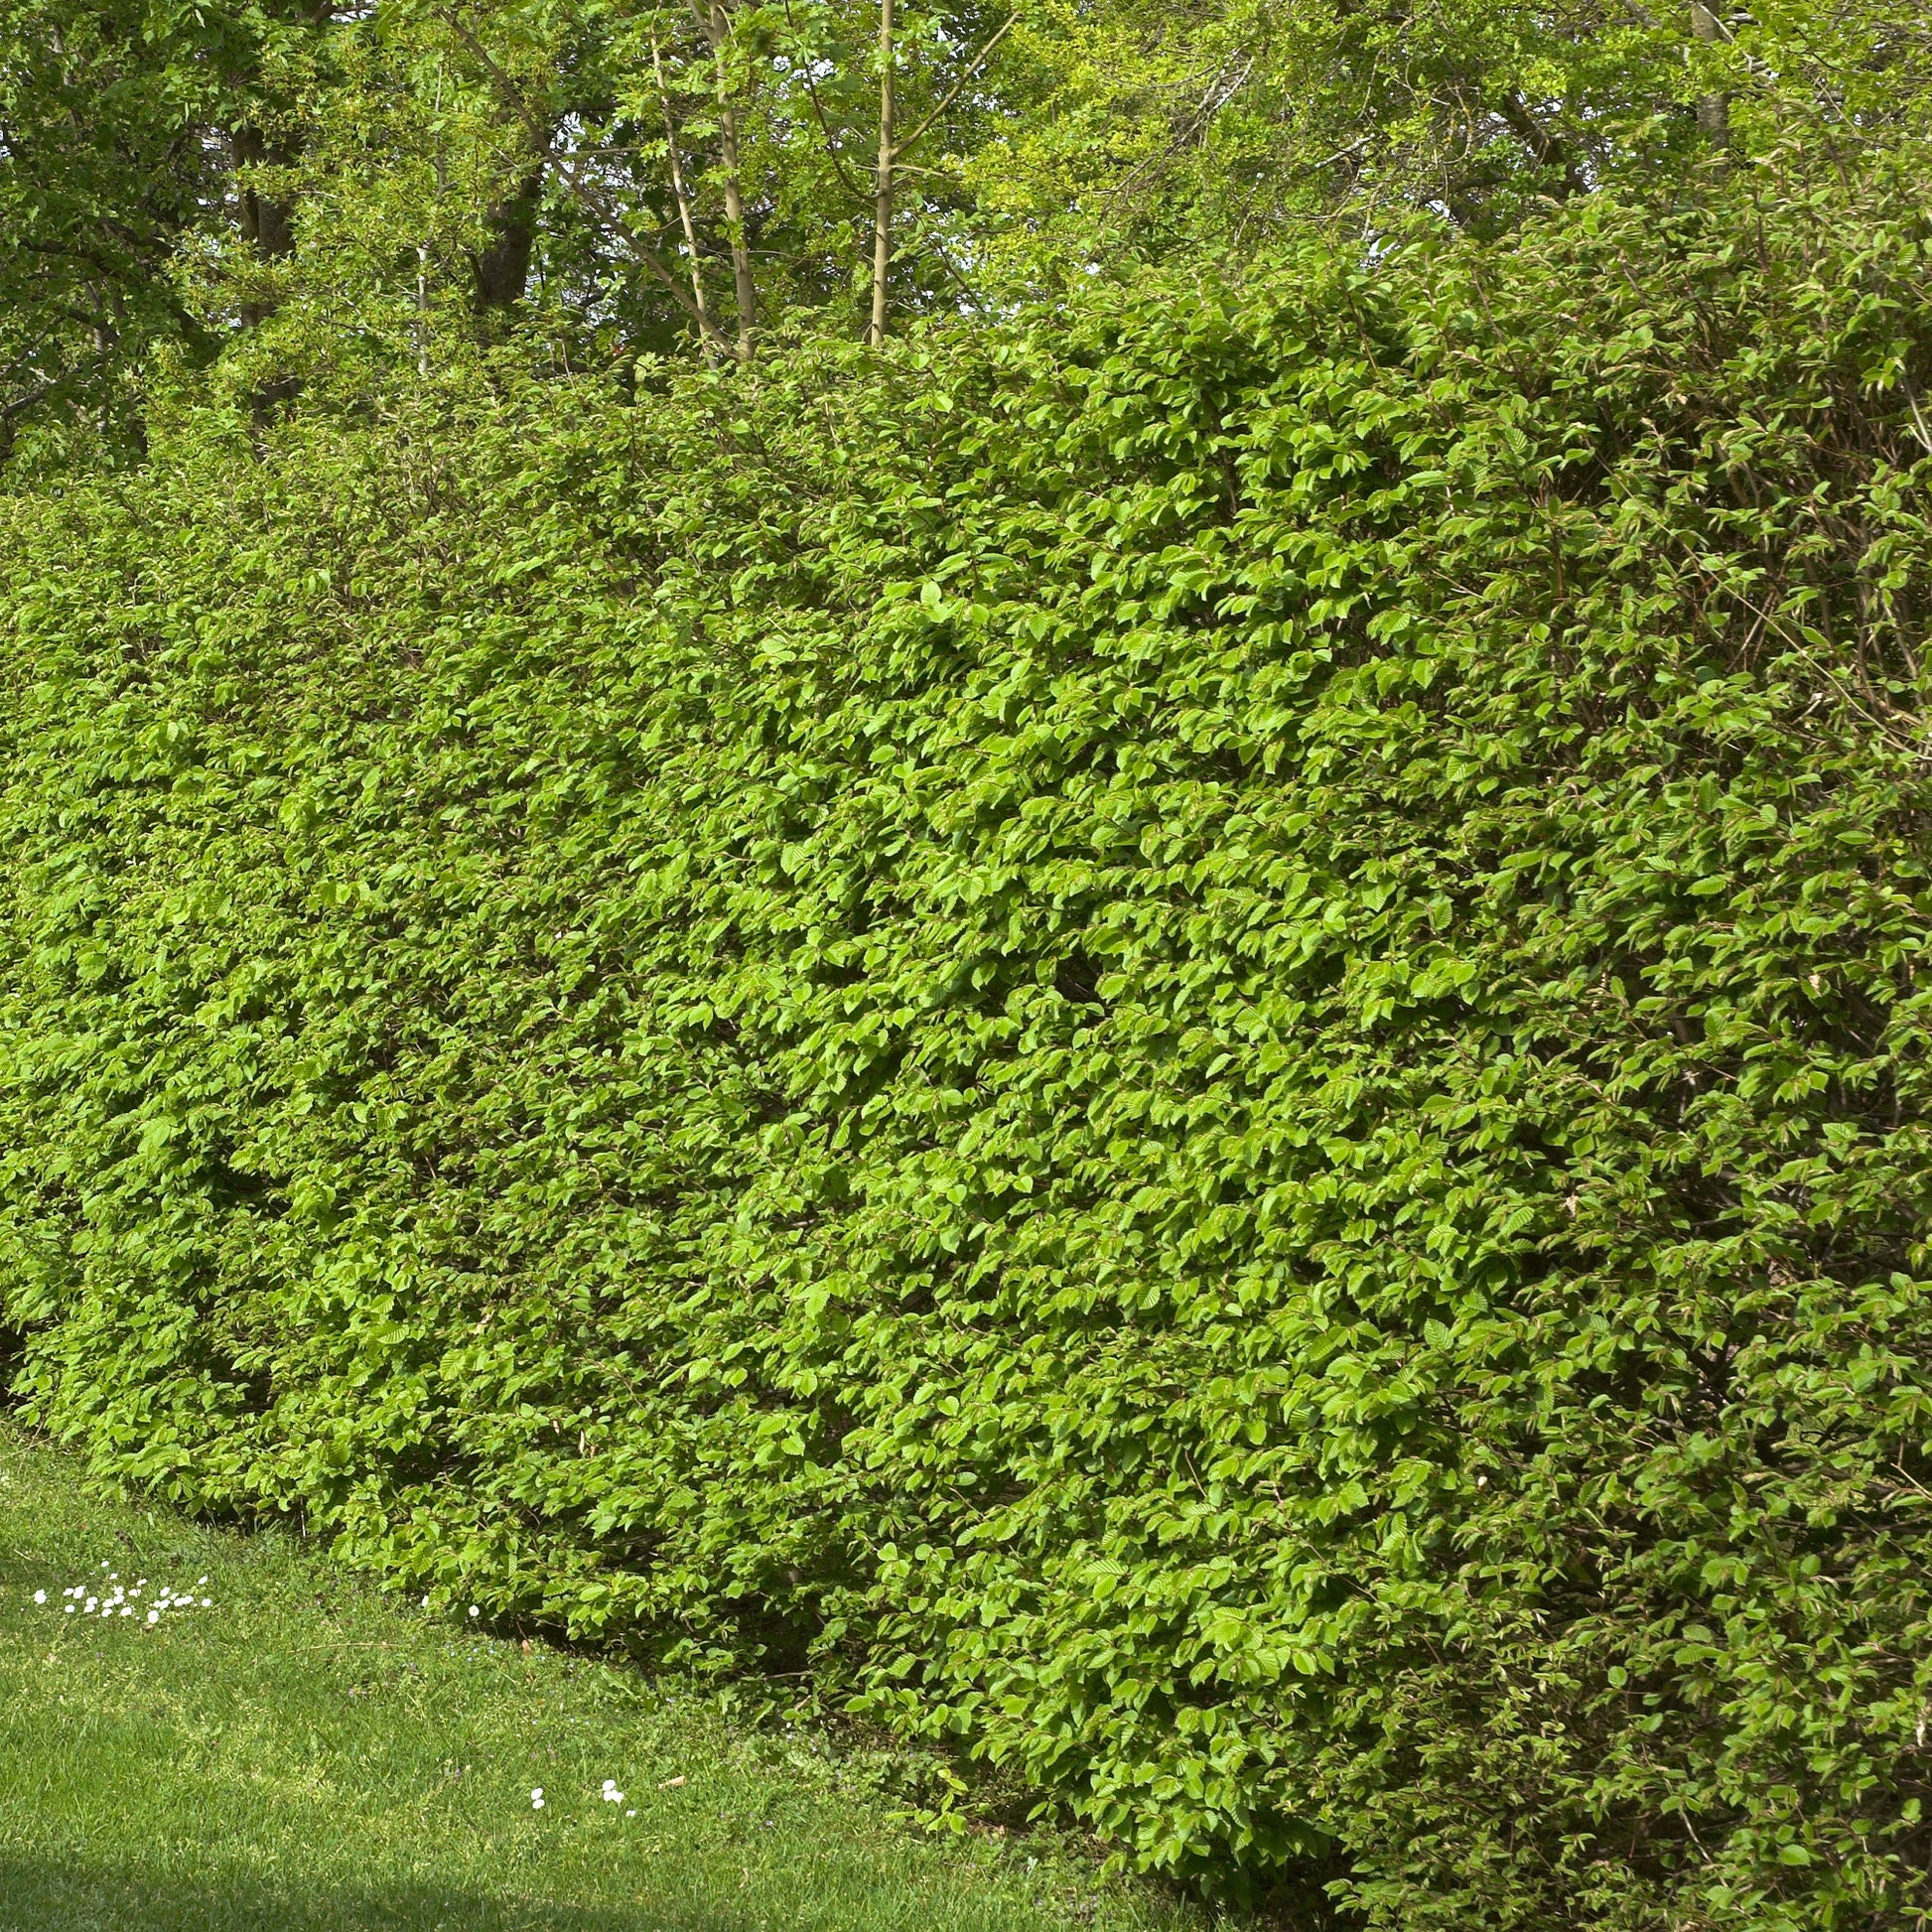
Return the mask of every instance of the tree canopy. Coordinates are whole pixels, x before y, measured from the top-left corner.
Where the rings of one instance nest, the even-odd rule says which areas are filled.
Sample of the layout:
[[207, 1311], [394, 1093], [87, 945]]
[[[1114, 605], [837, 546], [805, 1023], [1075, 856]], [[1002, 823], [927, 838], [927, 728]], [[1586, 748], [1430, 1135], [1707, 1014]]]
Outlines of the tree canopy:
[[1924, 134], [1932, 37], [1919, 14], [1886, 1], [1654, 9], [1635, 0], [1426, 0], [1367, 10], [1351, 0], [264, 0], [193, 6], [114, 0], [7, 0], [0, 32], [0, 445], [124, 453], [140, 445], [139, 399], [165, 371], [227, 358], [261, 405], [383, 366], [430, 367], [517, 336], [562, 369], [621, 364], [644, 355], [745, 358], [775, 333], [804, 326], [863, 338], [931, 314], [998, 315], [1095, 276], [1194, 262], [1225, 278], [1315, 227], [1381, 250], [1417, 231], [1502, 236], [1547, 206], [1618, 186], [1668, 202], [1720, 156], [1760, 157], [1796, 137], [1841, 169]]

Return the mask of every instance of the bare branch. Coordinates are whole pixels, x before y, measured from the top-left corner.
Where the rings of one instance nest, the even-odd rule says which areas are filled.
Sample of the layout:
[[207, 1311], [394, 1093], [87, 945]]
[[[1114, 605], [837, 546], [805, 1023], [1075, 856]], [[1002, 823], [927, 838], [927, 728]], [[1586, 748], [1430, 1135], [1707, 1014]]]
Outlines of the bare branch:
[[1192, 140], [1203, 132], [1211, 118], [1245, 83], [1255, 65], [1255, 56], [1248, 55], [1230, 81], [1226, 65], [1222, 67], [1199, 103], [1175, 131], [1163, 151], [1136, 164], [1115, 184], [1108, 197], [1107, 207], [1109, 211], [1121, 202], [1129, 188], [1144, 174], [1162, 169]]

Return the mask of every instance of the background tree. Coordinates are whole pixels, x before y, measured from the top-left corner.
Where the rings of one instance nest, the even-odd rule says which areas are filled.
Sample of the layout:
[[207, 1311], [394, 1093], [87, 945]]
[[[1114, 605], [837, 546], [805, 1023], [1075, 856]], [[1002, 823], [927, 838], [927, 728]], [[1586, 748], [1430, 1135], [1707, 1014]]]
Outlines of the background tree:
[[8, 0], [0, 10], [0, 455], [16, 450], [24, 436], [45, 455], [84, 450], [109, 457], [140, 447], [137, 371], [159, 349], [204, 359], [218, 346], [224, 328], [258, 321], [270, 292], [260, 278], [240, 277], [231, 314], [208, 314], [189, 295], [179, 271], [193, 254], [226, 242], [265, 263], [286, 256], [293, 245], [292, 212], [263, 184], [296, 159], [287, 108], [299, 80], [326, 47], [331, 29], [329, 0], [245, 0], [233, 5], [134, 5], [131, 0]]
[[1740, 164], [1795, 138], [1818, 167], [1843, 168], [1867, 147], [1923, 139], [1932, 52], [1923, 21], [1891, 0], [1857, 0], [1825, 16], [1786, 0], [1742, 10], [1625, 0], [1407, 0], [1373, 11], [1346, 0], [383, 0], [335, 16], [326, 0], [138, 13], [124, 0], [5, 0], [0, 26], [0, 449], [35, 424], [36, 450], [138, 448], [140, 372], [161, 354], [207, 360], [261, 411], [304, 386], [319, 401], [387, 367], [429, 372], [521, 342], [541, 366], [632, 365], [640, 354], [751, 358], [760, 339], [801, 326], [862, 339], [930, 312], [992, 312], [1142, 263], [1197, 260], [1234, 275], [1312, 223], [1380, 249], [1415, 231], [1501, 235], [1546, 207], [1612, 185], [1670, 203], [1724, 152]]

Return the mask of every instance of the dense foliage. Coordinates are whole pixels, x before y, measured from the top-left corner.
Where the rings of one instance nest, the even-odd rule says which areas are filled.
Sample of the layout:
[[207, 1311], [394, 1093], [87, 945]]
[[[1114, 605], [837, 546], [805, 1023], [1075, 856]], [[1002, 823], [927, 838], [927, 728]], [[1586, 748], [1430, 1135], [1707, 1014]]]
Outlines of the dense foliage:
[[1929, 590], [1927, 221], [1895, 183], [1767, 197], [1740, 176], [1667, 214], [1596, 197], [1504, 254], [1418, 251], [1366, 268], [1311, 250], [1242, 297], [1162, 282], [1044, 327], [640, 373], [634, 401], [583, 381], [391, 395], [377, 428], [188, 409], [153, 431], [162, 462], [7, 506], [0, 747], [0, 1283], [26, 1415], [88, 1448], [98, 1469], [207, 1507], [299, 1511], [348, 1559], [416, 1591], [692, 1664], [804, 1672], [821, 1695], [1021, 1776], [1165, 1869], [1288, 1876], [1383, 1927], [1911, 1924], [1926, 1907], [1928, 1642], [1928, 775], [1920, 681]]

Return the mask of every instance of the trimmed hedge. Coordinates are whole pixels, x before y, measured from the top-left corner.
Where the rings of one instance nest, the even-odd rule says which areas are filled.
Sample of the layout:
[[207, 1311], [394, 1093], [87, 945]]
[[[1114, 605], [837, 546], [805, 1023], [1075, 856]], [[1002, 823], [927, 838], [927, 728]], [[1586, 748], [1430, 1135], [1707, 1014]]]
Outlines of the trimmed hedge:
[[1164, 1869], [1298, 1878], [1378, 1927], [1907, 1925], [1927, 1905], [1928, 1540], [1928, 755], [1919, 674], [1928, 597], [1926, 221], [1835, 197], [1762, 215], [1722, 202], [1665, 217], [1593, 201], [1496, 257], [1293, 262], [1240, 300], [1173, 287], [1096, 300], [1082, 318], [871, 354], [800, 348], [748, 376], [666, 376], [630, 406], [589, 384], [395, 402], [372, 424], [292, 423], [264, 461], [217, 415], [176, 421], [149, 470], [6, 507], [0, 833], [8, 910], [0, 975], [1, 1276], [24, 1408], [113, 1476], [209, 1509], [299, 1511], [351, 1561], [411, 1588], [686, 1664], [800, 1672], [862, 1713], [1005, 1766]]

